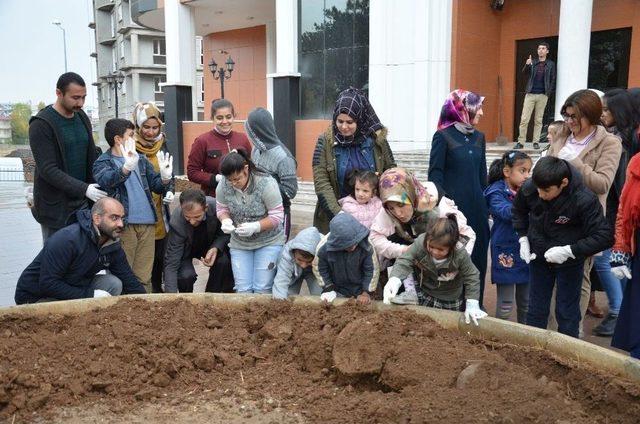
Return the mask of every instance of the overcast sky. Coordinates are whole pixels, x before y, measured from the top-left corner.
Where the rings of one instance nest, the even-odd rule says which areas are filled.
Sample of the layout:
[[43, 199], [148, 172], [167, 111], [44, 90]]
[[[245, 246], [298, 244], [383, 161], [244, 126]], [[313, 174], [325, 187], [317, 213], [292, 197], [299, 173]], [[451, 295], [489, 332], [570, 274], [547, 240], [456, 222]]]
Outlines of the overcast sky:
[[97, 102], [95, 89], [91, 85], [95, 79], [95, 63], [89, 55], [96, 49], [92, 30], [88, 28], [88, 23], [94, 19], [90, 0], [0, 0], [0, 39], [2, 43], [0, 50], [0, 103], [30, 101], [35, 104], [43, 100], [47, 105], [55, 100], [55, 86], [57, 79], [64, 71], [64, 56], [62, 31], [56, 26], [52, 24], [52, 20], [60, 20], [66, 32], [68, 70], [79, 73], [85, 80], [88, 90], [86, 106], [96, 106]]

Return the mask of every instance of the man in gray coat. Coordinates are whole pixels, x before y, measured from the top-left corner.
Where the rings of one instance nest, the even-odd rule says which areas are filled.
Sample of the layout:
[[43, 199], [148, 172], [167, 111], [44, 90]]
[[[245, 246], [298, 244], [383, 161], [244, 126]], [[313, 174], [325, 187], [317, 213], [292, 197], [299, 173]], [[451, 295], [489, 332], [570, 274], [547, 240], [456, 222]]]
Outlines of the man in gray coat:
[[233, 292], [234, 283], [228, 246], [230, 236], [221, 231], [221, 222], [216, 218], [216, 206], [215, 199], [208, 197], [199, 189], [184, 190], [180, 197], [180, 207], [175, 209], [171, 215], [164, 259], [164, 289], [165, 293], [188, 292], [193, 292], [193, 286], [197, 279], [197, 274], [193, 265], [193, 259], [199, 259], [205, 266], [209, 267], [209, 276], [205, 292]]

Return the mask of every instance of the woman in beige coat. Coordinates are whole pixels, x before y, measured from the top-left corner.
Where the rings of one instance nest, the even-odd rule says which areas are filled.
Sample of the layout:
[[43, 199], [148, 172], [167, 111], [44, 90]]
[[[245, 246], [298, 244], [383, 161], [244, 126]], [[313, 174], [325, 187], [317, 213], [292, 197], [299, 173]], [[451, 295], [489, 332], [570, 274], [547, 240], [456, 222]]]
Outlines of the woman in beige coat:
[[[600, 123], [600, 119], [602, 112], [602, 104], [598, 95], [592, 91], [584, 89], [576, 91], [568, 97], [561, 109], [561, 113], [565, 122], [565, 135], [557, 137], [556, 141], [551, 143], [547, 155], [561, 158], [566, 160], [582, 174], [585, 185], [598, 196], [604, 212], [606, 212], [606, 200], [617, 170], [622, 149], [620, 140], [605, 129]], [[585, 276], [583, 280], [581, 299], [581, 312], [583, 319], [589, 303], [591, 283], [589, 275], [593, 261], [590, 259], [585, 262]]]

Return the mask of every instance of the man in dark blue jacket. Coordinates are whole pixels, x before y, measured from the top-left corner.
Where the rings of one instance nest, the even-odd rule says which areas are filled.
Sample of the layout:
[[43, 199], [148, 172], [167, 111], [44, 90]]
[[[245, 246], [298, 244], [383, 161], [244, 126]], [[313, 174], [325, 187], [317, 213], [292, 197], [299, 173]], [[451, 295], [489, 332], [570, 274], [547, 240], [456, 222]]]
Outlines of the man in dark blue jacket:
[[67, 300], [125, 294], [145, 294], [145, 290], [130, 268], [118, 238], [123, 229], [124, 208], [120, 202], [111, 198], [104, 198], [97, 201], [91, 210], [81, 210], [76, 213], [77, 222], [58, 231], [47, 240], [42, 250], [20, 276], [16, 287], [15, 300], [16, 304], [34, 303], [41, 301]]

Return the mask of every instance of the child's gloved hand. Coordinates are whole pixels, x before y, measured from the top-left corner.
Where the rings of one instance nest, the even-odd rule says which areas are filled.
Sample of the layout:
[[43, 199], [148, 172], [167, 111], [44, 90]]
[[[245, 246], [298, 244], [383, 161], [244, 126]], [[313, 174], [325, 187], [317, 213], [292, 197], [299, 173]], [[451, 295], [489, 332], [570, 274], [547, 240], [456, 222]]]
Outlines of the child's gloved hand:
[[383, 294], [383, 303], [387, 304], [391, 304], [391, 299], [396, 296], [402, 284], [401, 280], [397, 277], [390, 277], [387, 283], [384, 287]]
[[523, 261], [528, 264], [532, 261], [536, 259], [536, 255], [535, 253], [531, 253], [530, 248], [530, 244], [527, 236], [522, 236], [524, 237], [520, 237], [519, 241], [520, 245], [520, 256]]
[[546, 260], [550, 263], [561, 264], [565, 262], [569, 258], [575, 259], [575, 257], [571, 250], [569, 244], [564, 246], [555, 246], [547, 250], [544, 255]]
[[323, 293], [320, 295], [320, 299], [326, 302], [331, 303], [336, 299], [337, 295], [338, 294], [334, 291], [331, 291]]
[[465, 315], [465, 320], [466, 324], [470, 324], [471, 320], [477, 326], [479, 325], [477, 320], [486, 317], [488, 314], [480, 309], [478, 300], [468, 299], [466, 301], [466, 307], [464, 315]]

